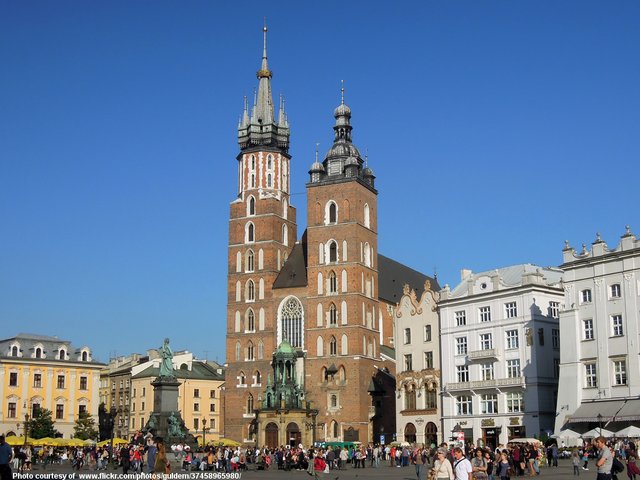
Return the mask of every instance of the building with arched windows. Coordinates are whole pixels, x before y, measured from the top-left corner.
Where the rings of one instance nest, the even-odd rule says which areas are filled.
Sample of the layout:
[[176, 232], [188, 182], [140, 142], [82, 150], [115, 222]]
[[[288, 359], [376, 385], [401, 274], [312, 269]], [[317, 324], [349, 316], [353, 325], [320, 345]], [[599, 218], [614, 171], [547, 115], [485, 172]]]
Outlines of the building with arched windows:
[[[351, 110], [342, 100], [334, 112], [333, 143], [321, 162], [317, 155], [309, 171], [306, 203], [308, 226], [299, 238], [295, 207], [291, 203], [291, 177], [292, 159], [289, 153], [290, 129], [283, 98], [276, 116], [271, 90], [272, 74], [268, 66], [265, 28], [262, 62], [257, 75], [259, 84], [252, 109], [246, 102], [238, 127], [238, 179], [237, 198], [231, 202], [229, 223], [226, 404], [239, 407], [225, 409], [225, 436], [245, 443], [294, 442], [299, 438], [347, 441], [378, 441], [382, 429], [391, 435], [396, 424], [381, 425], [382, 413], [395, 410], [395, 387], [381, 380], [369, 389], [372, 378], [384, 370], [392, 377], [395, 371], [393, 340], [394, 309], [402, 296], [402, 286], [408, 282], [414, 288], [420, 288], [429, 278], [378, 253], [377, 194], [375, 176], [352, 141]], [[256, 418], [256, 411], [262, 411], [268, 401], [268, 377], [273, 368], [273, 354], [284, 341], [293, 348], [292, 369], [302, 407], [318, 412], [318, 422], [263, 422]], [[251, 330], [242, 326], [251, 315], [255, 319]]]

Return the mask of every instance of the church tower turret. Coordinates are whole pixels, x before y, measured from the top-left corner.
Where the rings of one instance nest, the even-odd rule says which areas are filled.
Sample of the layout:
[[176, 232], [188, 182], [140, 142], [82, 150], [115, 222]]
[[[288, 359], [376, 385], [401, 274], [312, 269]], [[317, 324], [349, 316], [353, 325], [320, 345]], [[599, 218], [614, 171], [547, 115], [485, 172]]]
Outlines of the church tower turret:
[[227, 355], [227, 364], [225, 432], [231, 438], [249, 440], [254, 433], [251, 427], [254, 408], [263, 393], [267, 375], [271, 369], [271, 353], [277, 348], [274, 312], [276, 308], [272, 287], [297, 238], [296, 211], [290, 204], [290, 186], [289, 125], [284, 108], [284, 99], [280, 99], [279, 114], [275, 115], [271, 86], [272, 73], [269, 69], [267, 58], [267, 25], [263, 29], [263, 52], [261, 66], [257, 73], [258, 85], [251, 110], [245, 97], [242, 115], [238, 127], [238, 193], [230, 208], [228, 260]]

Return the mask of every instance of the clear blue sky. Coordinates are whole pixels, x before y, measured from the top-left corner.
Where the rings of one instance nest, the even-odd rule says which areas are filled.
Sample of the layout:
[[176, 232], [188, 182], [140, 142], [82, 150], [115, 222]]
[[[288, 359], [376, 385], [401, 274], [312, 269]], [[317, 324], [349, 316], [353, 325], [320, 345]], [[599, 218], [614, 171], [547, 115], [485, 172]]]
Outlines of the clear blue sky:
[[158, 346], [168, 334], [174, 349], [189, 349], [199, 356], [224, 361], [228, 208], [236, 193], [236, 127], [244, 93], [251, 97], [261, 56], [263, 16], [267, 17], [274, 94], [285, 93], [292, 130], [292, 187], [301, 235], [305, 225], [305, 184], [317, 141], [324, 153], [332, 141], [333, 108], [339, 103], [340, 80], [345, 79], [346, 101], [353, 110], [354, 140], [376, 173], [379, 192], [379, 251], [429, 275], [436, 269], [441, 283], [457, 284], [461, 267], [478, 271], [523, 262], [558, 266], [565, 238], [576, 246], [593, 241], [598, 230], [613, 248], [627, 223], [639, 234], [638, 191], [640, 140], [640, 1], [561, 1], [350, 2], [78, 1], [4, 1], [0, 2], [0, 317], [4, 338], [22, 331], [52, 335], [91, 346], [100, 359]]

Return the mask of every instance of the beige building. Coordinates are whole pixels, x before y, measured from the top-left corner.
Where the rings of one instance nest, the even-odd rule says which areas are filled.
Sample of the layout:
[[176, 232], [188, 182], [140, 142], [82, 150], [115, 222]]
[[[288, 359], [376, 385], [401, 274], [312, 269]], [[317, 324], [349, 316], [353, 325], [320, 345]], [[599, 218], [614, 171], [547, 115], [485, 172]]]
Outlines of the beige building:
[[0, 433], [5, 435], [24, 434], [24, 424], [27, 413], [31, 418], [40, 408], [51, 410], [55, 428], [66, 438], [71, 438], [74, 434], [75, 422], [80, 412], [85, 411], [91, 414], [98, 424], [99, 386], [99, 372], [105, 365], [94, 360], [89, 347], [74, 348], [69, 341], [54, 337], [29, 334], [21, 334], [0, 341], [0, 396], [2, 403], [0, 410]]
[[[179, 361], [175, 372], [177, 379], [180, 383], [178, 399], [178, 407], [187, 428], [200, 443], [214, 441], [223, 436], [223, 414], [224, 402], [223, 397], [224, 371], [221, 366], [215, 363], [193, 359], [190, 354], [182, 356], [187, 358], [174, 357], [174, 362]], [[159, 362], [150, 361], [133, 368], [131, 380], [131, 398], [129, 414], [129, 436], [144, 427], [153, 410], [154, 390], [152, 383], [159, 375]]]

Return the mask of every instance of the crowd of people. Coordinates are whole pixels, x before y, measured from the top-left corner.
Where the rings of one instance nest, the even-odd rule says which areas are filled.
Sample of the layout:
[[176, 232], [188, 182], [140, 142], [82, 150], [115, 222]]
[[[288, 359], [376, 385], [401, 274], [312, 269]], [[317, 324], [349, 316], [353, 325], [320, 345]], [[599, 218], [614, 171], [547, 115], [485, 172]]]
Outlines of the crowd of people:
[[110, 461], [125, 473], [170, 473], [172, 455], [175, 465], [186, 471], [210, 471], [231, 473], [248, 469], [263, 470], [305, 471], [309, 474], [318, 477], [333, 470], [342, 470], [348, 468], [378, 468], [382, 466], [401, 468], [414, 467], [417, 480], [508, 480], [513, 477], [538, 476], [542, 465], [557, 467], [559, 455], [569, 456], [575, 477], [595, 466], [598, 480], [619, 480], [618, 475], [625, 473], [630, 480], [635, 480], [640, 471], [637, 462], [637, 445], [631, 440], [608, 441], [602, 437], [573, 449], [559, 448], [555, 442], [546, 447], [539, 443], [512, 443], [494, 448], [475, 448], [472, 443], [465, 446], [450, 446], [446, 442], [437, 447], [422, 447], [403, 445], [364, 445], [317, 447], [310, 448], [283, 446], [276, 448], [231, 447], [210, 445], [201, 449], [182, 444], [165, 445], [162, 439], [148, 435], [135, 435], [128, 444], [114, 446], [113, 452], [109, 446], [68, 447], [64, 448], [42, 447], [33, 450], [29, 445], [10, 448], [0, 436], [0, 470], [4, 479], [7, 467], [22, 472], [29, 471], [34, 463], [42, 464], [45, 469], [50, 464], [68, 462], [75, 470], [106, 469]]

